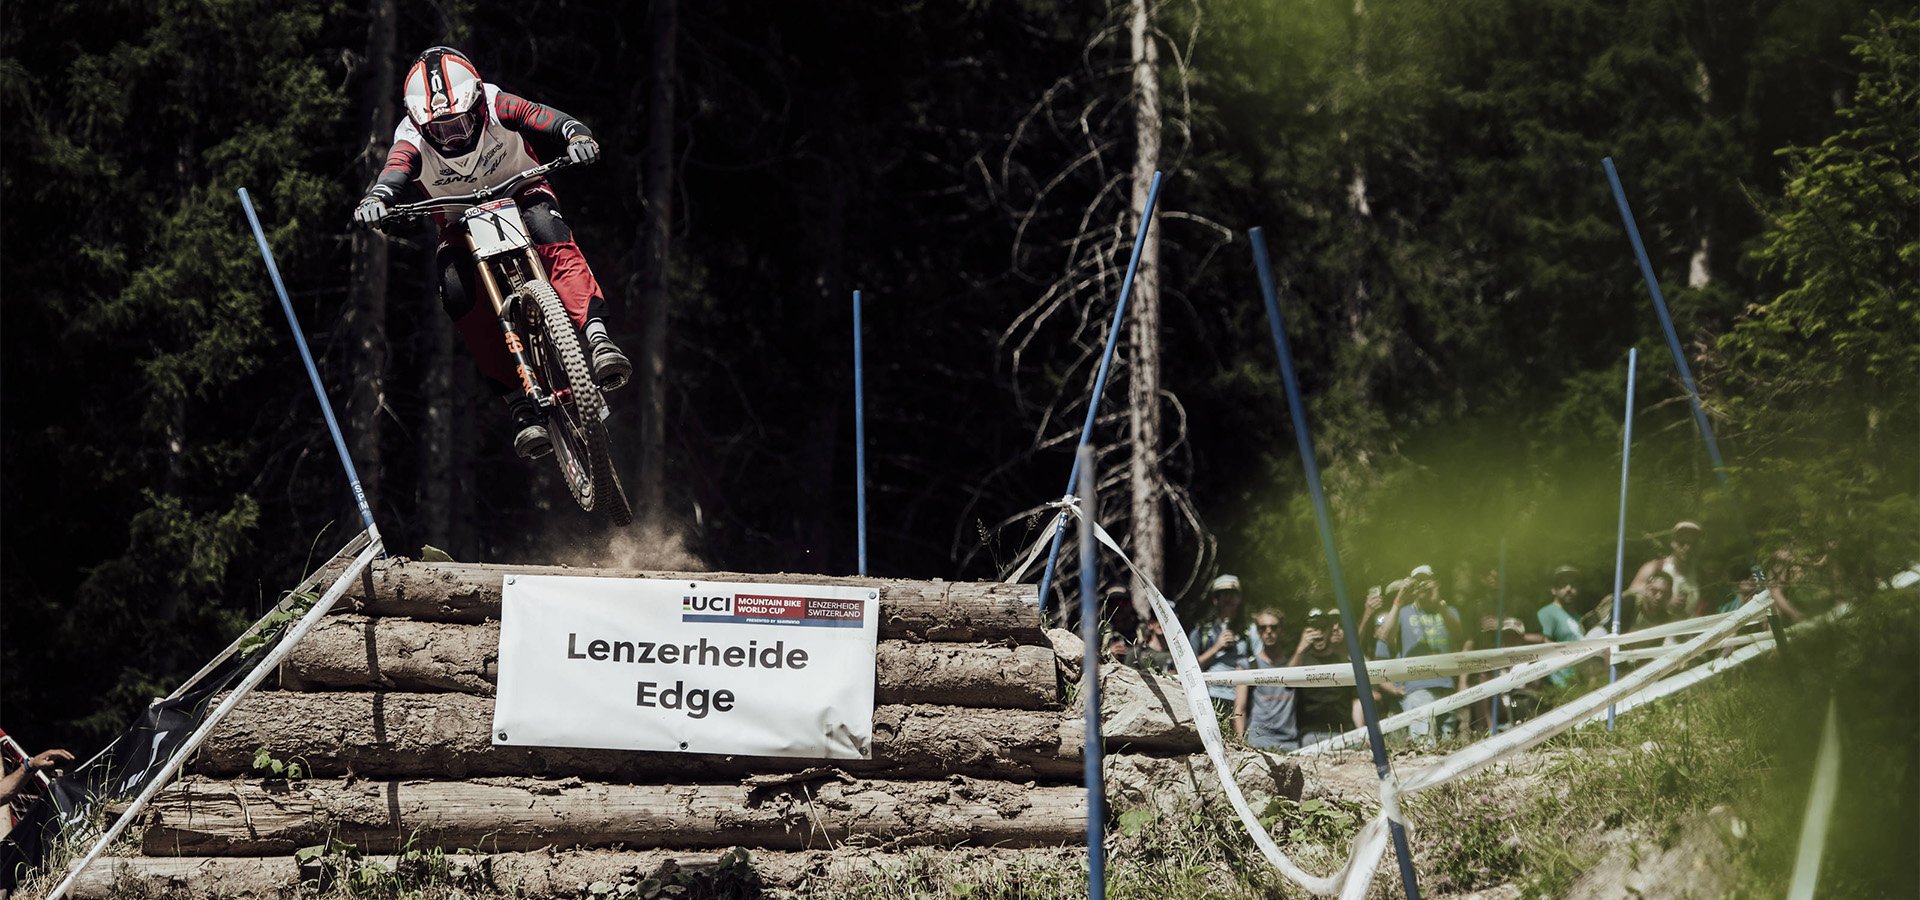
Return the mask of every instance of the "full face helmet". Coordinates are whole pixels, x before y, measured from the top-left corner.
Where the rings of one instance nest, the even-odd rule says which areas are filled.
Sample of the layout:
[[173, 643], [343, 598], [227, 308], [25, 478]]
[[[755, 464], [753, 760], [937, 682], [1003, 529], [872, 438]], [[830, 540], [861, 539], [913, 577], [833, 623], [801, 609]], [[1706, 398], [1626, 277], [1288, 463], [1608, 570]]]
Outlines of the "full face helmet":
[[457, 50], [437, 45], [424, 51], [409, 70], [404, 83], [404, 102], [409, 118], [436, 150], [450, 156], [460, 156], [472, 150], [485, 123], [484, 83], [474, 64]]

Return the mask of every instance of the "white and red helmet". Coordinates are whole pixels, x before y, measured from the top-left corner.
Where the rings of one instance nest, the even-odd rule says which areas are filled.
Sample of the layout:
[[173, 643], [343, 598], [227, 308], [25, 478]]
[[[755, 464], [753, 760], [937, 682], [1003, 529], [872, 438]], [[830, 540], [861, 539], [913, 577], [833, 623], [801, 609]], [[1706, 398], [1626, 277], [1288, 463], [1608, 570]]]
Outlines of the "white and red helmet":
[[409, 118], [436, 150], [456, 157], [473, 149], [486, 118], [484, 82], [474, 64], [456, 49], [436, 45], [422, 52], [408, 72], [404, 84], [404, 102]]

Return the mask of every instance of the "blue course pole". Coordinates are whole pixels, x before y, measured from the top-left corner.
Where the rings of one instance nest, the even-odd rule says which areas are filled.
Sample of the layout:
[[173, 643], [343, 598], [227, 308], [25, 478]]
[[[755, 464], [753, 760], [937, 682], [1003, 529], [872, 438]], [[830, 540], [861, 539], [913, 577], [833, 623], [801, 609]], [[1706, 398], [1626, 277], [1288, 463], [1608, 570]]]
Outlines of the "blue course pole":
[[[1078, 475], [1080, 464], [1079, 450], [1088, 446], [1107, 378], [1147, 235], [1151, 226], [1163, 175], [1157, 170], [1152, 178], [1118, 301], [1076, 448], [1075, 462], [1069, 476], [1065, 493], [1072, 493], [1079, 481]], [[1047, 604], [1058, 554], [1064, 537], [1065, 517], [1061, 517], [1057, 523], [1037, 596], [1043, 607]]]
[[293, 333], [299, 353], [308, 373], [338, 454], [348, 478], [352, 495], [369, 536], [376, 545], [382, 542], [361, 482], [344, 442], [341, 431], [315, 365], [276, 263], [246, 189], [240, 187], [238, 195], [286, 317]]
[[[1688, 396], [1697, 425], [1701, 432], [1718, 482], [1723, 489], [1729, 488], [1729, 474], [1699, 397], [1699, 392], [1682, 347], [1613, 162], [1610, 157], [1601, 160], [1637, 259], [1661, 322], [1670, 350]], [[1768, 621], [1781, 647], [1785, 646], [1785, 633], [1775, 612], [1769, 610]], [[1767, 582], [1765, 571], [1755, 562], [1750, 568], [1759, 584], [1764, 587]], [[1739, 515], [1737, 503], [1734, 509], [1741, 520], [1741, 532], [1746, 532], [1743, 515]]]
[[[1503, 647], [1504, 624], [1505, 618], [1504, 614], [1507, 586], [1506, 566], [1507, 548], [1506, 538], [1502, 537], [1499, 544], [1497, 576], [1496, 635], [1495, 633], [1496, 649]], [[1491, 697], [1490, 710], [1490, 735], [1497, 735], [1499, 730], [1499, 714], [1500, 706], [1504, 699], [1504, 693]]]
[[[1621, 629], [1624, 551], [1628, 503], [1628, 493], [1637, 364], [1637, 348], [1630, 348], [1623, 431], [1621, 478], [1615, 566], [1614, 570], [1611, 633], [1617, 637]], [[1613, 651], [1609, 650], [1609, 685], [1613, 684], [1617, 677], [1617, 666], [1612, 659]], [[1615, 707], [1609, 703], [1607, 721], [1608, 732], [1614, 731]]]
[[1097, 484], [1093, 447], [1083, 445], [1076, 453], [1082, 511], [1079, 534], [1080, 578], [1080, 629], [1083, 642], [1083, 693], [1085, 709], [1084, 775], [1088, 798], [1087, 838], [1089, 865], [1089, 899], [1098, 900], [1105, 897], [1104, 858], [1103, 740], [1098, 675], [1101, 655], [1099, 614], [1096, 595], [1097, 543], [1094, 531], [1097, 520]]
[[[1377, 774], [1383, 782], [1390, 777], [1389, 763], [1372, 694], [1370, 682], [1333, 537], [1328, 510], [1297, 377], [1278, 304], [1276, 286], [1262, 229], [1256, 227], [1249, 232], [1254, 259], [1278, 357], [1294, 430], [1314, 508], [1317, 526], [1346, 636], [1347, 645]], [[1416, 877], [1404, 827], [1398, 821], [1388, 821], [1407, 899], [1419, 900]]]
[[862, 328], [862, 292], [856, 289], [853, 293], [853, 338], [856, 444], [856, 472], [858, 547], [858, 574], [865, 577], [868, 573], [866, 480], [865, 457]]
[[1687, 393], [1696, 422], [1704, 439], [1717, 478], [1723, 487], [1727, 486], [1728, 477], [1724, 461], [1700, 399], [1699, 392], [1658, 281], [1611, 157], [1601, 160], [1632, 247], [1652, 299], [1684, 388]]

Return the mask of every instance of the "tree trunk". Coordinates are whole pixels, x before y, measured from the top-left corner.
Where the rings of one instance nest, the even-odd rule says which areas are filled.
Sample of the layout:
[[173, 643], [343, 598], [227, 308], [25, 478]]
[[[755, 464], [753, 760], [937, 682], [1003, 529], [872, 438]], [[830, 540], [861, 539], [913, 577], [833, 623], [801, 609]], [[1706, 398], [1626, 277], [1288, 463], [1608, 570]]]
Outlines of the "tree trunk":
[[[1159, 460], [1161, 446], [1160, 385], [1160, 301], [1157, 239], [1150, 234], [1144, 245], [1133, 289], [1129, 394], [1129, 431], [1130, 541], [1132, 557], [1142, 576], [1134, 582], [1131, 595], [1136, 612], [1144, 622], [1151, 616], [1145, 581], [1157, 586], [1164, 581], [1162, 497], [1164, 492]], [[1132, 0], [1131, 25], [1137, 155], [1132, 172], [1132, 209], [1141, 229], [1152, 225], [1143, 218], [1153, 173], [1159, 168], [1162, 120], [1150, 0]]]
[[845, 842], [932, 845], [1046, 846], [1073, 843], [1085, 833], [1086, 792], [1078, 786], [1032, 787], [1003, 781], [866, 782], [824, 771], [813, 780], [723, 785], [624, 785], [508, 779], [488, 782], [298, 781], [279, 791], [255, 782], [188, 780], [163, 792], [153, 802], [142, 849], [150, 855], [257, 855], [292, 852], [300, 847], [340, 840], [372, 853], [398, 853], [415, 844], [484, 848], [493, 851], [528, 851], [550, 846], [715, 848], [742, 845], [775, 849], [833, 848]]
[[[506, 776], [577, 777], [639, 782], [714, 780], [807, 769], [821, 764], [820, 760], [567, 748], [497, 747], [490, 742], [494, 700], [466, 694], [262, 691], [248, 696], [213, 732], [190, 767], [195, 773], [240, 776], [250, 772], [255, 753], [264, 746], [280, 759], [298, 758], [312, 776], [472, 778]], [[1060, 711], [971, 709], [928, 705], [884, 705], [875, 707], [872, 760], [831, 760], [832, 766], [873, 777], [939, 779], [951, 775], [1066, 782], [1080, 776], [1084, 728], [1079, 714]], [[1142, 723], [1132, 727], [1146, 740], [1158, 741], [1166, 726]], [[1115, 747], [1129, 735], [1107, 735]]]
[[[250, 695], [216, 727], [191, 765], [192, 772], [238, 776], [250, 772], [256, 751], [265, 748], [281, 759], [298, 758], [311, 775], [464, 778], [519, 775], [636, 781], [707, 780], [804, 769], [821, 764], [819, 760], [566, 748], [496, 747], [491, 742], [493, 699], [465, 694], [261, 691]], [[872, 759], [830, 761], [843, 770], [877, 777], [937, 779], [952, 775], [1066, 782], [1080, 777], [1085, 715], [1073, 710], [980, 709], [928, 704], [889, 704], [874, 707]], [[1129, 680], [1130, 668], [1108, 668], [1101, 681], [1117, 695], [1102, 702], [1104, 745], [1112, 752], [1193, 753], [1202, 747], [1184, 711], [1185, 697], [1169, 680]]]
[[[1350, 263], [1351, 280], [1343, 298], [1343, 317], [1347, 341], [1355, 351], [1364, 351], [1370, 344], [1372, 309], [1369, 278], [1373, 257], [1370, 243], [1362, 241], [1359, 258]], [[1369, 235], [1374, 233], [1365, 165], [1344, 130], [1341, 135], [1342, 150], [1350, 165], [1347, 189], [1347, 202], [1350, 227], [1356, 234]], [[1347, 402], [1363, 408], [1372, 405], [1373, 383], [1383, 363], [1383, 355], [1363, 352], [1347, 354], [1360, 364], [1349, 388], [1351, 392]], [[1368, 48], [1365, 20], [1365, 0], [1354, 0], [1352, 11], [1354, 74], [1356, 80], [1364, 82], [1368, 75], [1365, 61]]]
[[[348, 295], [342, 326], [348, 360], [349, 382], [346, 401], [346, 439], [370, 507], [378, 507], [381, 487], [380, 419], [387, 373], [386, 305], [388, 286], [388, 244], [384, 235], [370, 229], [353, 230]], [[394, 0], [368, 0], [369, 17], [362, 84], [363, 148], [359, 167], [362, 184], [371, 183], [383, 166], [394, 123], [395, 45], [396, 10]]]
[[[287, 657], [281, 672], [283, 686], [295, 690], [377, 689], [493, 695], [497, 676], [498, 623], [466, 625], [336, 615], [317, 625]], [[1051, 647], [928, 643], [888, 640], [877, 643], [875, 703], [927, 703], [967, 707], [1035, 709], [1059, 708], [1062, 699]]]
[[[453, 508], [457, 476], [455, 428], [456, 416], [455, 365], [471, 365], [455, 354], [453, 325], [439, 310], [436, 291], [430, 288], [422, 294], [423, 321], [431, 323], [425, 336], [428, 347], [422, 375], [424, 422], [421, 432], [417, 485], [417, 500], [420, 535], [425, 541], [451, 553], [457, 552], [453, 534], [455, 518]], [[437, 281], [438, 273], [431, 273], [430, 280]]]
[[503, 578], [509, 574], [663, 578], [776, 584], [865, 585], [878, 589], [881, 604], [879, 634], [882, 639], [913, 639], [950, 642], [1007, 641], [1021, 644], [1048, 645], [1039, 616], [1034, 585], [991, 582], [934, 582], [786, 574], [637, 572], [629, 570], [418, 562], [394, 559], [376, 561], [371, 568], [372, 596], [366, 595], [365, 580], [355, 579], [335, 610], [436, 621], [475, 623], [499, 618]]
[[[736, 871], [728, 853], [679, 850], [546, 850], [512, 853], [449, 853], [435, 863], [445, 862], [447, 882], [489, 896], [544, 898], [580, 896], [583, 886], [602, 881], [616, 884], [652, 878], [671, 883], [674, 873], [717, 874]], [[299, 896], [302, 868], [292, 855], [269, 857], [103, 857], [76, 879], [70, 896], [77, 900], [118, 900], [125, 897], [174, 897], [188, 884], [197, 896], [240, 897]], [[925, 866], [927, 850], [904, 849], [831, 855], [761, 850], [752, 853], [751, 870], [766, 888], [809, 889], [811, 896], [871, 895], [873, 885]], [[971, 848], [952, 858], [964, 861], [971, 881], [1016, 884], [1042, 877], [1068, 878], [1077, 873], [1080, 865], [1052, 848]], [[418, 863], [403, 856], [362, 854], [351, 859], [355, 871], [399, 872], [403, 883], [413, 883]], [[464, 896], [456, 889], [447, 896]]]
[[636, 371], [636, 387], [641, 408], [639, 462], [633, 498], [638, 521], [664, 527], [666, 383], [669, 320], [676, 71], [677, 0], [652, 0], [648, 18], [651, 49], [646, 116], [647, 132], [641, 202], [644, 214], [643, 247], [638, 256], [642, 266], [639, 311], [641, 332]]

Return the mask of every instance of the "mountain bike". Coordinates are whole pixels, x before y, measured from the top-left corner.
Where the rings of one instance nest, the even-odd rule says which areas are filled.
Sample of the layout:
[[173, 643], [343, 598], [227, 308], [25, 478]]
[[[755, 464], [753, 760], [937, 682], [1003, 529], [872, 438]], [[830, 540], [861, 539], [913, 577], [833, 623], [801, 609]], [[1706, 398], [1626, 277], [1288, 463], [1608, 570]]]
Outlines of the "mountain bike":
[[571, 163], [565, 157], [527, 170], [494, 187], [390, 207], [381, 228], [440, 215], [445, 216], [448, 231], [461, 235], [473, 256], [481, 288], [499, 318], [505, 344], [520, 381], [520, 388], [546, 419], [557, 462], [573, 498], [585, 512], [602, 511], [613, 524], [623, 526], [632, 522], [632, 511], [613, 464], [605, 422], [610, 410], [593, 374], [581, 340], [533, 245], [514, 195], [524, 186]]

